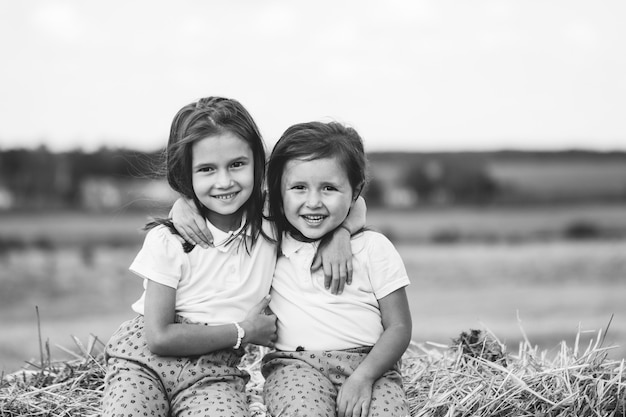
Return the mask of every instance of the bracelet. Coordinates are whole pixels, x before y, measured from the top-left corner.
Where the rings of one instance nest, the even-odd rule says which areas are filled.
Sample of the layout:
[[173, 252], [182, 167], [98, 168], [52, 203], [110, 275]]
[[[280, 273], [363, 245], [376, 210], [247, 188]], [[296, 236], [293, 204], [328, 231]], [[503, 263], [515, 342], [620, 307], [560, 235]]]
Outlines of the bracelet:
[[237, 332], [237, 341], [233, 347], [235, 350], [240, 348], [242, 343], [242, 341], [245, 336], [245, 332], [243, 328], [236, 322], [234, 324], [236, 328]]

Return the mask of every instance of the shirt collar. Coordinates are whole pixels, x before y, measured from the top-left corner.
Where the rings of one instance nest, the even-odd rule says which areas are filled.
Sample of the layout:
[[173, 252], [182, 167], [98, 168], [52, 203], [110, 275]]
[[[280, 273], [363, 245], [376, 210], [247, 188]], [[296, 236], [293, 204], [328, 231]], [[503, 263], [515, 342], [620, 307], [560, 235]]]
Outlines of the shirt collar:
[[252, 233], [249, 227], [237, 238], [233, 239], [233, 236], [236, 235], [241, 231], [245, 224], [245, 216], [244, 216], [239, 227], [236, 230], [232, 231], [225, 232], [215, 226], [206, 218], [206, 222], [207, 226], [213, 237], [214, 247], [222, 252], [226, 252], [230, 249], [232, 242], [236, 240], [240, 240], [243, 235], [251, 237]]
[[289, 258], [294, 254], [298, 252], [312, 252], [316, 251], [319, 245], [319, 241], [311, 242], [305, 242], [298, 240], [294, 238], [288, 233], [284, 233], [283, 238], [281, 244], [281, 250], [283, 255]]

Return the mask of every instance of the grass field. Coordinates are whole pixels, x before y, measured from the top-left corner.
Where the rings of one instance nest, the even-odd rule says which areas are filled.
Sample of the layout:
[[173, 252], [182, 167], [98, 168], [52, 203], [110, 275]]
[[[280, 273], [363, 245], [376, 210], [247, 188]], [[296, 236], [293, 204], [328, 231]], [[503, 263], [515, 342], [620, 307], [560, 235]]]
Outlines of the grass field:
[[[546, 349], [555, 348], [560, 340], [572, 340], [579, 328], [592, 331], [590, 339], [614, 316], [606, 342], [622, 346], [612, 351], [613, 357], [626, 357], [626, 308], [623, 301], [626, 290], [626, 238], [571, 240], [559, 239], [564, 226], [583, 219], [613, 231], [626, 227], [626, 217], [621, 206], [592, 206], [533, 209], [420, 211], [415, 213], [401, 212], [392, 213], [369, 211], [369, 223], [387, 232], [395, 241], [412, 279], [409, 294], [414, 322], [413, 340], [447, 343], [462, 331], [487, 326], [513, 350], [522, 336], [518, 323], [518, 316], [530, 340]], [[24, 361], [38, 356], [38, 345], [35, 306], [40, 306], [43, 339], [49, 339], [54, 355], [62, 355], [55, 345], [73, 346], [70, 335], [86, 340], [90, 332], [106, 340], [121, 321], [134, 315], [129, 306], [140, 294], [142, 283], [128, 272], [127, 268], [141, 244], [142, 233], [138, 232], [146, 218], [144, 214], [121, 215], [58, 213], [45, 216], [14, 214], [0, 216], [0, 236], [5, 244], [0, 254], [0, 334], [0, 369], [11, 371], [20, 367]], [[470, 239], [460, 239], [454, 244], [431, 243], [429, 238], [443, 230], [454, 230]]]
[[[611, 233], [626, 237], [626, 206], [622, 204], [611, 204], [589, 203], [590, 204], [517, 207], [471, 207], [425, 208], [417, 210], [402, 210], [392, 211], [377, 209], [368, 209], [368, 224], [382, 231], [396, 241], [407, 241], [411, 242], [428, 241], [443, 235], [456, 236], [461, 239], [494, 240], [515, 241], [519, 240], [560, 238], [569, 227], [583, 223], [592, 225], [602, 234]], [[35, 242], [54, 245], [119, 244], [137, 243], [142, 240], [144, 234], [140, 231], [150, 214], [143, 212], [118, 210], [120, 211], [94, 213], [78, 211], [44, 212], [0, 212], [0, 243], [13, 240], [20, 242]], [[150, 215], [164, 215], [164, 210], [155, 210]]]

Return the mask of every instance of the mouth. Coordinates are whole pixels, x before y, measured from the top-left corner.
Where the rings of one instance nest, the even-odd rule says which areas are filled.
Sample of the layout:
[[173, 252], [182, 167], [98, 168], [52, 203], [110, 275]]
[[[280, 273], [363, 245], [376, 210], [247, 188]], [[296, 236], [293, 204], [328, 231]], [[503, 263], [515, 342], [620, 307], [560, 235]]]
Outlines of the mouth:
[[210, 197], [217, 199], [218, 200], [225, 201], [233, 199], [239, 192], [235, 192], [231, 193], [218, 195], [214, 195]]
[[321, 223], [327, 216], [323, 215], [301, 215], [301, 218], [303, 218], [305, 222], [311, 225], [317, 225]]

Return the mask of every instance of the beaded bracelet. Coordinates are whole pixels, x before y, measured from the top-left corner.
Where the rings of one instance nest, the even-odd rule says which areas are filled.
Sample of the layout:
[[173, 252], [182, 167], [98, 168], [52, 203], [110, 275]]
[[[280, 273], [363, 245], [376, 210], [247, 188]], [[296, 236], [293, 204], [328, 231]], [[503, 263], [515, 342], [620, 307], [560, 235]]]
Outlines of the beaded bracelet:
[[237, 341], [233, 347], [234, 350], [239, 349], [242, 343], [242, 341], [245, 336], [245, 332], [243, 328], [236, 322], [234, 324], [236, 328], [237, 332]]

